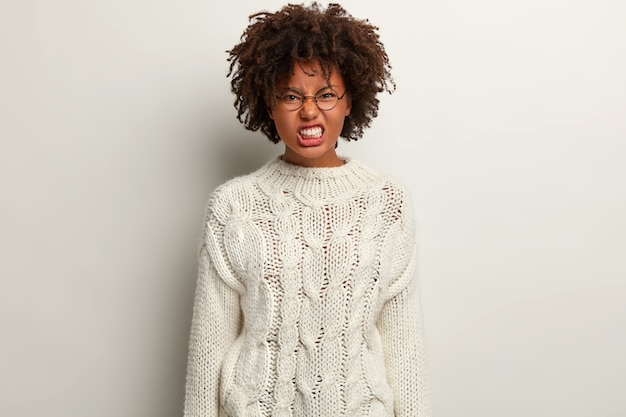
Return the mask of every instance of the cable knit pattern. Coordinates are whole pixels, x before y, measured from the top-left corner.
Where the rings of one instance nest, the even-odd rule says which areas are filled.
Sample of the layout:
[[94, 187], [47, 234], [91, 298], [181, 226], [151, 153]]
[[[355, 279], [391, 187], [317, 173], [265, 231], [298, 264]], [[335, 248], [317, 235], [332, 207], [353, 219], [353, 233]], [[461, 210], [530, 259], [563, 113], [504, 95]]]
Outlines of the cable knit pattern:
[[410, 200], [403, 186], [348, 158], [343, 166], [334, 168], [309, 168], [292, 165], [277, 158], [252, 174], [234, 179], [219, 187], [212, 195], [207, 206], [191, 335], [185, 405], [185, 417], [426, 417], [432, 415], [426, 372], [419, 299], [415, 283], [415, 232]]

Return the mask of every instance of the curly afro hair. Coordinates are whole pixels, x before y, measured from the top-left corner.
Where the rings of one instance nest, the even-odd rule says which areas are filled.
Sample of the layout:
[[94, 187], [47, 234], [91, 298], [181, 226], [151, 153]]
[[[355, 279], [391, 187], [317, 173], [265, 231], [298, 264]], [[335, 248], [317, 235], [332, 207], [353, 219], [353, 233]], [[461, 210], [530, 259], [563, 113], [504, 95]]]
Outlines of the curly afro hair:
[[270, 119], [268, 109], [274, 101], [274, 92], [280, 82], [289, 78], [294, 72], [294, 62], [310, 60], [316, 60], [320, 62], [325, 80], [329, 80], [331, 71], [337, 70], [343, 79], [352, 101], [351, 115], [345, 120], [341, 136], [348, 140], [358, 140], [377, 115], [379, 101], [376, 94], [385, 91], [392, 93], [395, 89], [388, 57], [377, 33], [378, 27], [372, 25], [366, 20], [357, 20], [338, 4], [331, 4], [325, 9], [315, 2], [308, 6], [289, 4], [275, 13], [265, 12], [256, 13], [249, 17], [250, 23], [241, 37], [240, 42], [228, 51], [230, 66], [227, 76], [232, 76], [231, 89], [236, 97], [234, 104], [238, 112], [237, 117], [249, 131], [259, 130], [276, 144], [280, 141], [274, 122]]

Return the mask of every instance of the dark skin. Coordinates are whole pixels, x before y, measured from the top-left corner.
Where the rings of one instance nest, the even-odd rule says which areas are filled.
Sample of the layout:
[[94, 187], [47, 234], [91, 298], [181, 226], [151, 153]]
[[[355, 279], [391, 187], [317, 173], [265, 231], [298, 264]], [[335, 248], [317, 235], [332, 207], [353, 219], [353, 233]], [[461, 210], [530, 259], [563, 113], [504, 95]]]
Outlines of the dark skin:
[[332, 109], [324, 110], [320, 109], [313, 98], [322, 91], [346, 91], [342, 76], [336, 71], [332, 71], [329, 81], [323, 78], [319, 62], [315, 61], [296, 62], [294, 75], [283, 83], [282, 87], [293, 93], [307, 97], [299, 109], [291, 110], [285, 108], [282, 103], [275, 102], [274, 106], [270, 109], [270, 115], [285, 146], [285, 152], [282, 157], [284, 161], [298, 165], [310, 167], [334, 167], [342, 165], [343, 161], [336, 154], [335, 147], [346, 118], [350, 113], [352, 100], [347, 93]]

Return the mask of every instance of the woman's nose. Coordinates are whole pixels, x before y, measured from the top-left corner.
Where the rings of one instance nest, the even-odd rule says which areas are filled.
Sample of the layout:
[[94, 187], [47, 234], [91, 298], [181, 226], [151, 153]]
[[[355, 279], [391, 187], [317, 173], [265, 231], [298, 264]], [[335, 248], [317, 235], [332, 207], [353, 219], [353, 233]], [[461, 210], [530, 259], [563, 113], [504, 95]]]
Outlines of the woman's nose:
[[316, 117], [320, 110], [319, 109], [316, 102], [315, 97], [305, 96], [303, 105], [300, 109], [300, 113], [302, 117], [308, 119]]

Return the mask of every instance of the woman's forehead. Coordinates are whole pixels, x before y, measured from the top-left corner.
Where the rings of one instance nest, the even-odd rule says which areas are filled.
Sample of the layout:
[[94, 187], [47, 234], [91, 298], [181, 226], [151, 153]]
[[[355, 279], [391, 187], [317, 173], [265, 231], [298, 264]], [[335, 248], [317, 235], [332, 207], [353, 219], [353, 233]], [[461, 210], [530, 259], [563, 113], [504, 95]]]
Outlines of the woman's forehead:
[[344, 83], [343, 78], [336, 69], [331, 65], [326, 65], [317, 60], [306, 60], [304, 61], [294, 61], [289, 77], [278, 82], [278, 85], [284, 88], [290, 88], [301, 89], [304, 87], [321, 89], [330, 86], [334, 88], [341, 87]]

